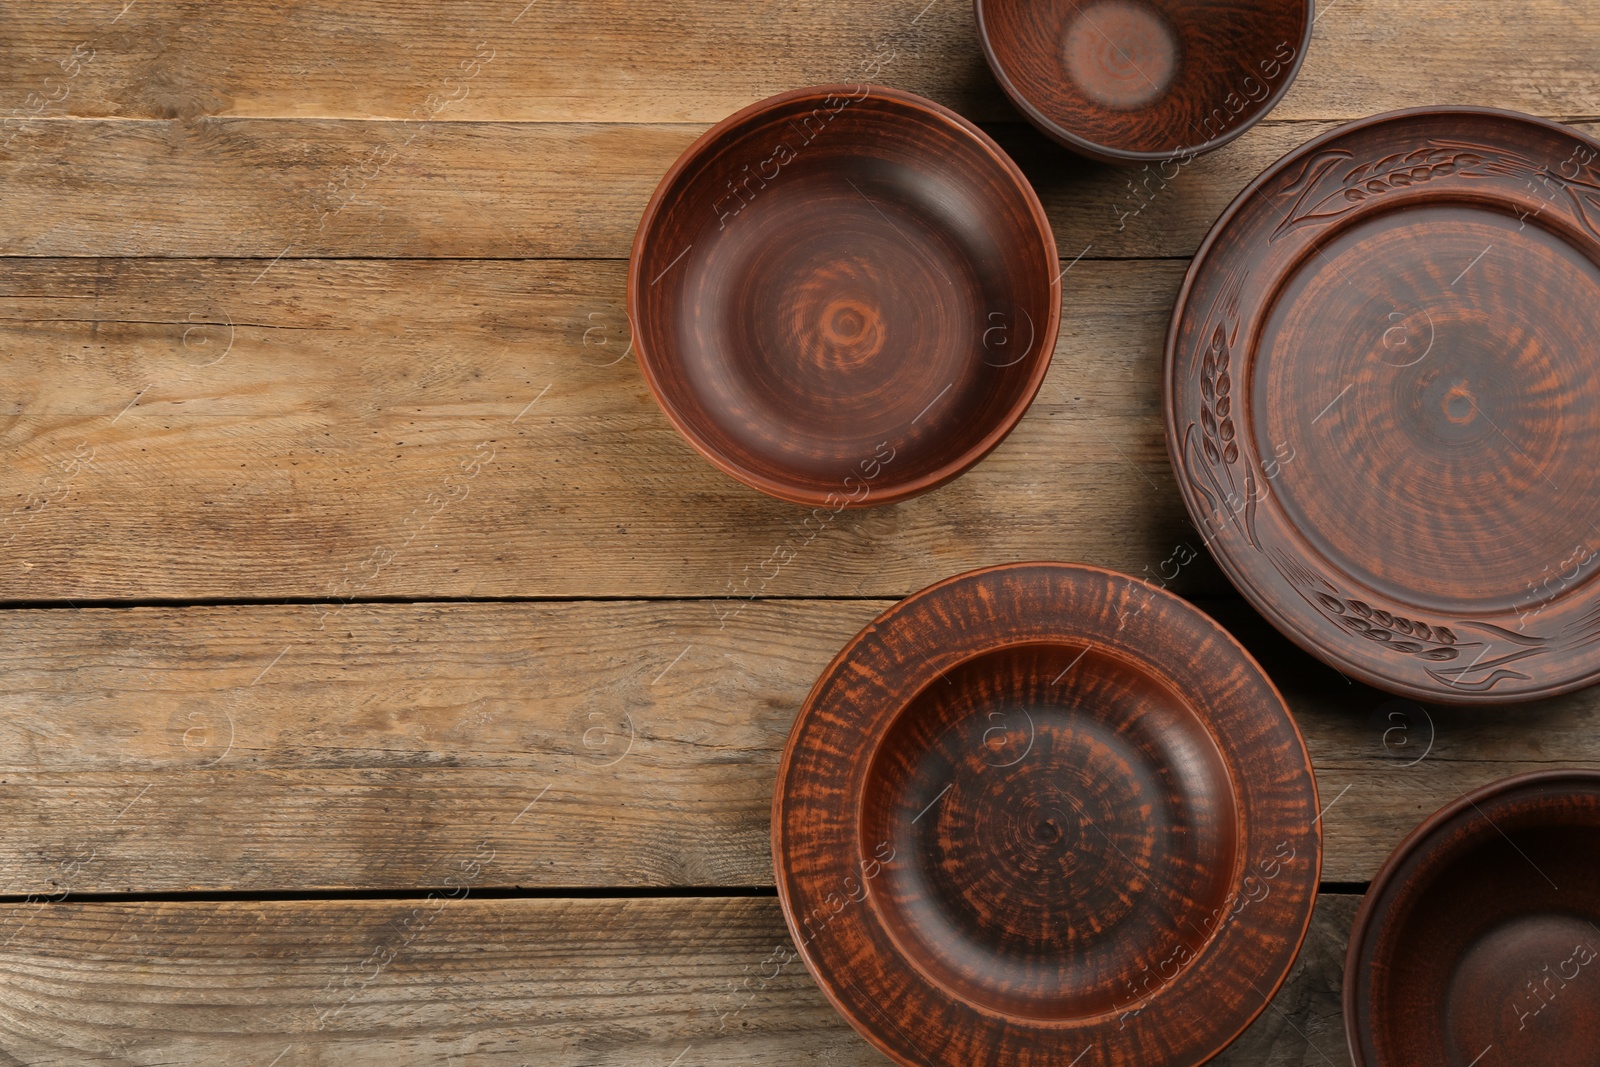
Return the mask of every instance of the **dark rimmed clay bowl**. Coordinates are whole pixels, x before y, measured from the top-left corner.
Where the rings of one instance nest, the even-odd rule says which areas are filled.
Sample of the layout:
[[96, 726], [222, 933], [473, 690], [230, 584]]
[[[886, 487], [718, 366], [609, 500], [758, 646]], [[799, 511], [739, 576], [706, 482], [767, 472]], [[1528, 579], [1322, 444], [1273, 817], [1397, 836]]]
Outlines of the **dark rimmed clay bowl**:
[[1311, 914], [1321, 862], [1316, 789], [1304, 744], [1278, 693], [1246, 652], [1217, 624], [1178, 598], [1123, 575], [1075, 564], [1012, 564], [961, 575], [916, 594], [875, 620], [828, 666], [798, 716], [779, 770], [773, 825], [777, 885], [794, 942], [826, 995], [869, 1042], [906, 1065], [1028, 1064], [1034, 1067], [1183, 1067], [1215, 1056], [1261, 1011], [1293, 962]]
[[1346, 963], [1344, 1007], [1347, 1035], [1355, 1067], [1591, 1067], [1600, 1062], [1600, 772], [1553, 769], [1511, 777], [1464, 796], [1430, 818], [1396, 849], [1377, 876], [1358, 913]]
[[1173, 159], [1185, 160], [1230, 142], [1267, 114], [1285, 93], [1298, 72], [1311, 37], [1313, 0], [1071, 0], [1045, 4], [1032, 0], [975, 0], [979, 35], [993, 75], [1017, 108], [1045, 134], [1073, 151], [1104, 162], [1127, 164]]
[[629, 271], [629, 309], [641, 371], [663, 410], [691, 444], [725, 472], [764, 492], [799, 504], [839, 507], [889, 503], [927, 491], [959, 475], [995, 447], [1025, 413], [1047, 370], [1059, 322], [1060, 286], [1055, 240], [1040, 203], [1019, 169], [989, 137], [950, 110], [907, 92], [864, 85], [808, 88], [774, 96], [730, 116], [696, 141], [665, 176], [641, 219]]

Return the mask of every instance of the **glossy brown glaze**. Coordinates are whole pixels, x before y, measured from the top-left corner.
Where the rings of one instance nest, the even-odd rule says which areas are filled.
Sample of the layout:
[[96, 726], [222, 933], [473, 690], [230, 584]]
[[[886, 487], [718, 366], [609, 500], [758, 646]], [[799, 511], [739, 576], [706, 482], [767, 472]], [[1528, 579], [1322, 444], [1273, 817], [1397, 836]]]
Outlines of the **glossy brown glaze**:
[[956, 114], [911, 93], [862, 84], [804, 89], [769, 98], [726, 119], [697, 140], [662, 180], [641, 221], [629, 270], [629, 308], [641, 370], [664, 411], [691, 443], [721, 468], [757, 489], [793, 502], [837, 508], [892, 502], [932, 488], [960, 474], [998, 444], [1025, 412], [1046, 372], [1059, 323], [1060, 289], [1054, 237], [1037, 198], [1018, 168], [991, 139]]
[[1450, 108], [1401, 112], [1351, 124], [1295, 150], [1260, 176], [1224, 214], [1198, 253], [1178, 299], [1168, 340], [1165, 386], [1168, 447], [1186, 502], [1219, 562], [1245, 595], [1285, 633], [1344, 673], [1406, 696], [1455, 703], [1531, 699], [1591, 684], [1600, 671], [1600, 497], [1594, 476], [1600, 445], [1600, 341], [1591, 322], [1600, 297], [1600, 144], [1563, 126], [1506, 112]]
[[954, 577], [899, 603], [863, 630], [824, 671], [797, 718], [779, 770], [772, 822], [776, 880], [795, 943], [824, 992], [862, 1035], [901, 1064], [1119, 1067], [1199, 1064], [1219, 1051], [1255, 1017], [1290, 968], [1309, 920], [1321, 863], [1316, 791], [1305, 746], [1279, 695], [1247, 653], [1217, 624], [1176, 597], [1123, 575], [1079, 565], [1036, 563], [996, 567]]
[[1350, 942], [1344, 985], [1345, 1022], [1353, 1060], [1358, 1067], [1594, 1067], [1600, 1051], [1600, 772], [1553, 770], [1511, 777], [1466, 795], [1431, 817], [1391, 855], [1364, 899]]
[[1102, 161], [1125, 164], [1164, 161], [1179, 165], [1240, 135], [1273, 108], [1296, 76], [1311, 39], [1312, 0], [1073, 0], [1063, 3], [1040, 3], [1035, 0], [974, 0], [982, 48], [997, 80], [1019, 110], [1047, 135], [1072, 150]]

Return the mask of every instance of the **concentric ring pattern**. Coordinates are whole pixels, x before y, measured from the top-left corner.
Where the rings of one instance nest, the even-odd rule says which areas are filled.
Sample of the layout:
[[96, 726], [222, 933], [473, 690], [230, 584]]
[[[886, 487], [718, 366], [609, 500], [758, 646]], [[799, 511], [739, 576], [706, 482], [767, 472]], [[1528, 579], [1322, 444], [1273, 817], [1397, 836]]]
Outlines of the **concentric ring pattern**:
[[777, 884], [795, 942], [825, 993], [867, 1039], [905, 1065], [993, 1063], [1089, 1067], [1201, 1063], [1242, 1032], [1286, 974], [1309, 922], [1321, 862], [1316, 792], [1307, 752], [1282, 700], [1249, 656], [1214, 622], [1177, 598], [1124, 575], [1068, 564], [1015, 564], [961, 575], [915, 595], [871, 623], [826, 669], [797, 718], [778, 778], [773, 829]]
[[1284, 632], [1346, 674], [1404, 695], [1452, 703], [1529, 699], [1581, 687], [1600, 676], [1600, 513], [1600, 338], [1592, 324], [1600, 289], [1600, 143], [1560, 125], [1507, 112], [1450, 107], [1402, 112], [1354, 123], [1297, 149], [1258, 178], [1220, 219], [1193, 262], [1175, 310], [1166, 354], [1167, 443], [1187, 505], [1222, 566], [1247, 597]]

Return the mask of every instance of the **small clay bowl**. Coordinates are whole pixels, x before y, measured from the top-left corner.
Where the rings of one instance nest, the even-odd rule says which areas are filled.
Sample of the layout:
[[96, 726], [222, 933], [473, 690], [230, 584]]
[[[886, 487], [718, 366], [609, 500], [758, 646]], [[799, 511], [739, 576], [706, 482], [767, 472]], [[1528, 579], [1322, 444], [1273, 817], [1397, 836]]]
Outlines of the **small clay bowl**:
[[1266, 115], [1279, 102], [1298, 72], [1311, 38], [1314, 0], [1069, 0], [1057, 4], [1032, 0], [975, 0], [978, 29], [985, 55], [1001, 87], [1020, 111], [1048, 136], [1073, 151], [1104, 162], [1127, 164], [1172, 160], [1182, 162], [1228, 143]]
[[1600, 1056], [1600, 772], [1551, 769], [1507, 778], [1464, 796], [1429, 818], [1394, 851], [1370, 888], [1357, 915], [1347, 957], [1343, 994], [1347, 1036], [1355, 1067], [1594, 1067]]
[[1310, 761], [1296, 725], [1268, 678], [1226, 631], [1186, 602], [1127, 576], [1075, 564], [1031, 563], [1000, 566], [952, 578], [900, 602], [865, 628], [825, 670], [797, 717], [779, 768], [772, 819], [776, 882], [793, 941], [822, 990], [863, 1037], [902, 1065], [1028, 1064], [1032, 1067], [1191, 1067], [1217, 1054], [1259, 1014], [1290, 969], [1311, 917], [1320, 867], [1319, 811]]
[[690, 443], [718, 467], [756, 489], [791, 502], [839, 508], [900, 501], [953, 479], [996, 447], [1026, 411], [1045, 375], [1056, 339], [1060, 307], [1059, 267], [1053, 233], [1036, 195], [1017, 166], [986, 134], [951, 111], [908, 92], [860, 84], [783, 92], [738, 112], [701, 136], [664, 176], [642, 217], [629, 266], [628, 302], [640, 367], [661, 408]]

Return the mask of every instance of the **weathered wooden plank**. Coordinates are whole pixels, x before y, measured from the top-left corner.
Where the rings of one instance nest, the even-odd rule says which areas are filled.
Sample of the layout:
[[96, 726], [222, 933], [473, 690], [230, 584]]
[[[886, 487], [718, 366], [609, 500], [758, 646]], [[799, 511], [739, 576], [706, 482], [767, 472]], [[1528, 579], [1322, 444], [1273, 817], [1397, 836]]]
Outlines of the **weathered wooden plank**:
[[[203, 118], [194, 120], [41, 120], [27, 139], [0, 150], [0, 255], [159, 257], [243, 256], [440, 257], [627, 257], [641, 211], [660, 177], [705, 125], [432, 123]], [[1269, 121], [1251, 129], [1227, 148], [1190, 163], [1136, 171], [1093, 165], [1071, 157], [1022, 124], [999, 125], [991, 130], [1027, 173], [1051, 218], [1062, 258], [1188, 257], [1225, 206], [1260, 170], [1333, 123]]]
[[[770, 885], [769, 818], [775, 770], [794, 715], [818, 673], [850, 636], [885, 607], [888, 601], [759, 601], [720, 622], [729, 605], [704, 601], [350, 606], [323, 619], [326, 605], [8, 611], [0, 622], [0, 893], [406, 888], [440, 885], [458, 858], [488, 841], [497, 858], [483, 885], [545, 887]], [[1343, 682], [1298, 652], [1236, 602], [1206, 602], [1243, 636], [1285, 691], [1313, 753], [1325, 814], [1325, 881], [1365, 882], [1413, 824], [1462, 792], [1510, 773], [1552, 764], [1600, 766], [1600, 689], [1528, 707], [1429, 712]]]
[[[286, 256], [439, 257], [627, 257], [640, 215], [659, 178], [705, 125], [357, 122], [218, 118], [190, 120], [51, 120], [35, 123], [28, 138], [0, 150], [0, 176], [8, 192], [0, 206], [0, 254], [33, 256]], [[1272, 123], [1250, 130], [1230, 151], [1202, 157], [1171, 179], [1136, 188], [1131, 173], [1075, 161], [1024, 125], [994, 128], [1034, 182], [1056, 229], [1062, 255], [1070, 259], [1088, 246], [1093, 257], [1189, 255], [1221, 208], [1259, 169], [1327, 125]]]
[[[30, 152], [0, 158], [8, 195], [0, 210], [0, 254], [35, 256], [196, 256], [517, 257], [626, 258], [642, 210], [660, 175], [704, 127], [676, 125], [443, 124], [410, 128], [403, 124], [210, 119], [187, 121], [60, 120], [44, 123]], [[1063, 154], [1026, 126], [1006, 125], [991, 130], [1029, 175], [1051, 219], [1063, 259], [1190, 256], [1223, 207], [1265, 166], [1333, 124], [1267, 122], [1247, 132], [1228, 151], [1213, 153], [1183, 167], [1131, 171], [1091, 165]]]
[[[457, 896], [412, 901], [206, 902], [0, 905], [0, 979], [0, 1063], [89, 1065], [227, 1063], [385, 1067], [397, 1062], [519, 1067], [804, 1064], [863, 1067], [888, 1063], [837, 1016], [796, 960], [775, 899], [476, 900], [464, 882]], [[1342, 950], [1358, 897], [1324, 896], [1296, 969], [1269, 1009], [1216, 1063], [1232, 1067], [1303, 1067], [1347, 1064], [1338, 1014]]]
[[[1321, 894], [1300, 954], [1288, 978], [1264, 1011], [1239, 1039], [1213, 1061], [1216, 1067], [1348, 1067], [1350, 1060], [1344, 1035], [1342, 1009], [1342, 986], [1345, 952], [1360, 896], [1352, 894]], [[1268, 991], [1263, 987], [1256, 992], [1264, 998]]]
[[[675, 434], [650, 397], [627, 349], [623, 263], [284, 261], [219, 261], [0, 261], [0, 444], [8, 458], [0, 470], [0, 599], [316, 597], [903, 595], [953, 572], [1025, 557], [1077, 559], [1153, 574], [1183, 540], [1198, 545], [1173, 482], [1161, 433], [1158, 354], [1181, 263], [1081, 263], [1064, 278], [1068, 312], [1050, 375], [1028, 416], [1003, 446], [967, 475], [928, 497], [801, 525], [805, 510], [765, 498], [714, 469]], [[1225, 583], [1206, 559], [1183, 569], [1180, 588], [1220, 592]]]
[[[109, 0], [96, 4], [7, 5], [0, 46], [13, 61], [0, 68], [0, 108], [21, 114], [146, 118], [186, 116], [407, 118], [415, 111], [438, 119], [572, 121], [713, 121], [762, 96], [795, 86], [873, 76], [987, 120], [1012, 116], [981, 58], [971, 3], [966, 0], [889, 0], [865, 6], [797, 0], [756, 4], [730, 2], [530, 4], [525, 0], [470, 0], [452, 5], [448, 20], [422, 0], [402, 0], [364, 8], [331, 2], [213, 4], [198, 0]], [[1585, 5], [1574, 0], [1438, 0], [1421, 6], [1397, 0], [1335, 0], [1323, 3], [1301, 79], [1275, 113], [1282, 118], [1340, 119], [1426, 102], [1480, 103], [1558, 116], [1600, 114], [1595, 72], [1600, 56]]]

